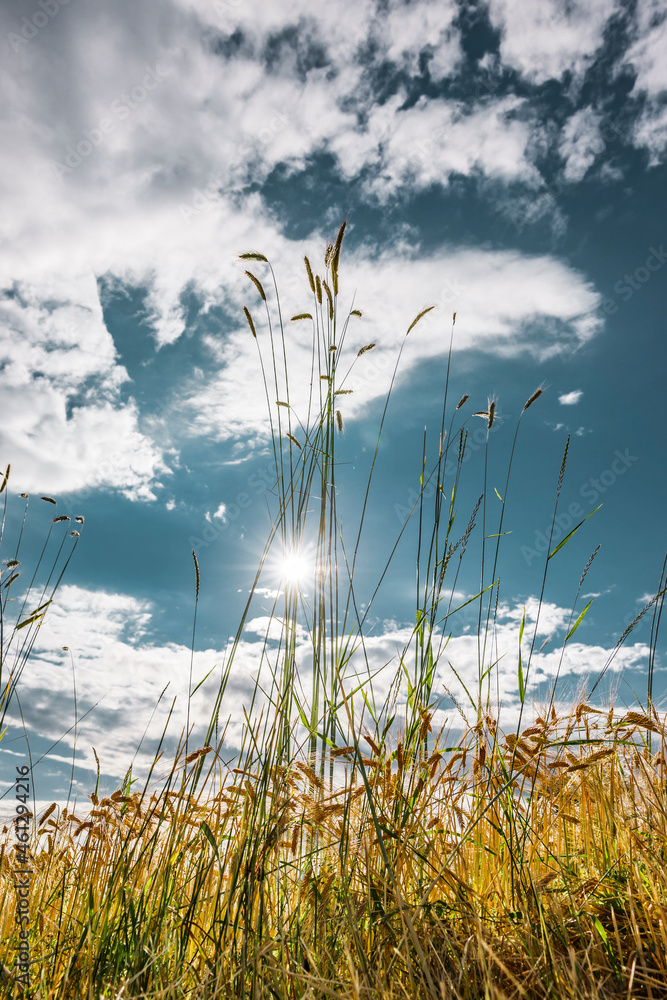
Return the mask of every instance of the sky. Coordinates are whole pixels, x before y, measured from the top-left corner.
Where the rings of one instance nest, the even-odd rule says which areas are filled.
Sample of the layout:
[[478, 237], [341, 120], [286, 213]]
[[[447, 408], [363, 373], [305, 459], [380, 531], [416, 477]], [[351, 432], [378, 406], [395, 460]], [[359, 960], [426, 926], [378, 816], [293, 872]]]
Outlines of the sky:
[[[269, 333], [239, 253], [259, 250], [273, 263], [285, 318], [313, 307], [303, 256], [324, 276], [324, 250], [347, 219], [340, 268], [339, 309], [361, 309], [346, 335], [350, 357], [370, 342], [377, 346], [357, 361], [353, 393], [343, 397], [338, 498], [345, 528], [357, 524], [396, 352], [403, 350], [374, 471], [356, 588], [366, 607], [396, 540], [400, 541], [367, 620], [370, 663], [394, 663], [415, 625], [415, 519], [406, 520], [419, 488], [425, 426], [429, 461], [436, 458], [452, 318], [456, 311], [448, 399], [470, 398], [453, 425], [470, 431], [458, 502], [464, 526], [486, 481], [487, 535], [506, 505], [498, 573], [499, 715], [508, 727], [518, 721], [517, 656], [522, 615], [544, 649], [534, 656], [527, 701], [540, 697], [559, 671], [558, 707], [569, 707], [584, 682], [592, 686], [625, 629], [658, 590], [666, 544], [664, 427], [667, 104], [667, 11], [661, 1], [349, 0], [314, 6], [302, 0], [101, 0], [5, 0], [0, 11], [2, 105], [0, 256], [0, 466], [11, 465], [2, 547], [3, 579], [10, 573], [29, 493], [17, 576], [5, 608], [5, 626], [16, 620], [48, 529], [50, 543], [23, 613], [33, 610], [58, 546], [76, 548], [22, 670], [0, 747], [2, 788], [12, 790], [13, 766], [31, 762], [37, 803], [88, 795], [100, 760], [101, 786], [113, 791], [131, 763], [145, 773], [170, 711], [167, 747], [173, 751], [187, 718], [188, 686], [210, 674], [191, 701], [192, 746], [201, 746], [229, 638], [236, 630], [276, 508], [268, 411], [244, 304], [252, 310], [263, 346]], [[268, 574], [252, 604], [223, 706], [233, 749], [254, 677], [275, 580]], [[594, 697], [634, 707], [646, 703], [652, 608], [617, 650]], [[436, 722], [455, 724], [462, 694], [448, 661], [465, 681], [477, 676], [476, 605], [450, 622], [451, 640], [438, 670]], [[297, 323], [288, 330], [295, 413], [304, 404], [310, 361], [307, 330]], [[476, 524], [453, 597], [462, 603], [479, 591], [482, 525]], [[552, 546], [603, 503], [552, 561], [537, 617], [557, 484], [567, 438], [570, 443]], [[653, 701], [665, 705], [665, 635], [657, 636]], [[502, 499], [513, 437], [524, 403], [539, 386], [545, 391], [523, 415], [508, 494]], [[193, 653], [191, 657], [195, 589], [192, 549], [202, 573]], [[591, 600], [589, 610], [563, 653], [568, 626]], [[492, 430], [478, 417], [496, 399]], [[406, 340], [411, 319], [433, 306]], [[307, 634], [299, 632], [296, 648], [305, 657]], [[253, 261], [253, 271], [266, 282], [266, 265]], [[599, 544], [578, 595], [581, 573]]]

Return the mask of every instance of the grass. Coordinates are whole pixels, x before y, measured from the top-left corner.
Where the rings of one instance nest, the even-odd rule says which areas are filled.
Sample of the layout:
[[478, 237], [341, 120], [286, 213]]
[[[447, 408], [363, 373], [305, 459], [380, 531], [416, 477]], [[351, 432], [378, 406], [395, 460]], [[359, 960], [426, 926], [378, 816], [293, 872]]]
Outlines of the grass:
[[[375, 592], [361, 604], [355, 583], [376, 460], [402, 350], [396, 359], [357, 525], [349, 538], [342, 533], [337, 507], [338, 451], [350, 378], [375, 345], [345, 350], [358, 309], [339, 317], [339, 271], [345, 224], [327, 250], [323, 275], [304, 261], [312, 308], [284, 322], [272, 267], [260, 252], [241, 255], [263, 318], [246, 307], [245, 316], [257, 348], [272, 430], [276, 510], [250, 595], [227, 659], [203, 746], [191, 749], [188, 729], [166, 780], [154, 777], [159, 754], [140, 791], [129, 773], [122, 787], [106, 798], [95, 788], [88, 811], [51, 806], [34, 824], [30, 927], [31, 995], [45, 998], [329, 998], [667, 997], [667, 789], [665, 727], [652, 703], [652, 675], [665, 580], [649, 606], [653, 619], [646, 707], [621, 713], [581, 699], [564, 718], [556, 713], [555, 685], [538, 716], [521, 725], [538, 629], [526, 637], [527, 657], [516, 662], [522, 719], [512, 732], [502, 732], [492, 694], [494, 640], [500, 586], [496, 576], [513, 460], [522, 419], [543, 390], [530, 394], [515, 430], [499, 522], [491, 531], [486, 488], [461, 531], [456, 507], [470, 419], [486, 421], [485, 471], [496, 402], [464, 419], [466, 397], [453, 406], [448, 397], [455, 316], [452, 325], [437, 455], [430, 459], [424, 442], [420, 498], [415, 503], [417, 588], [414, 631], [390, 677], [375, 674], [366, 646]], [[476, 597], [479, 662], [476, 688], [466, 687], [465, 723], [456, 735], [434, 731], [438, 673], [456, 610], [451, 604], [468, 542], [482, 521], [480, 586]], [[269, 563], [298, 567], [307, 552], [312, 566], [308, 584], [286, 572], [274, 605], [242, 737], [230, 761], [222, 716], [226, 689], [252, 600]], [[0, 887], [4, 986], [8, 997], [21, 993], [11, 968], [18, 948], [12, 831], [7, 830], [0, 851]], [[310, 326], [312, 346], [310, 394], [290, 384], [289, 339]], [[585, 617], [574, 603], [566, 643]], [[555, 519], [567, 461], [567, 447], [556, 486]], [[570, 536], [546, 555], [540, 605], [551, 558]], [[378, 588], [389, 569], [395, 546], [378, 572]], [[201, 581], [195, 552], [195, 619]], [[450, 482], [444, 472], [450, 456], [457, 469]], [[306, 630], [309, 654], [296, 641]]]

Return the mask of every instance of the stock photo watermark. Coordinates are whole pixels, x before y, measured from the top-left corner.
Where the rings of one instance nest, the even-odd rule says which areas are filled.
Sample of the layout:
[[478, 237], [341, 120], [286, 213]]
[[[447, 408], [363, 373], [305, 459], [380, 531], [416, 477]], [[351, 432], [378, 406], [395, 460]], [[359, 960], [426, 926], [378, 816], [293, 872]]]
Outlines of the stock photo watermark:
[[62, 7], [68, 5], [71, 0], [38, 0], [37, 7], [31, 16], [24, 16], [21, 22], [20, 34], [13, 32], [7, 33], [7, 39], [15, 53], [27, 46], [40, 32], [46, 26], [56, 17]]
[[70, 174], [104, 142], [106, 137], [115, 131], [119, 122], [125, 122], [132, 114], [147, 98], [151, 92], [155, 90], [170, 76], [172, 71], [157, 64], [154, 68], [146, 66], [146, 71], [140, 82], [127, 91], [122, 93], [110, 103], [109, 115], [100, 119], [95, 127], [83, 130], [80, 139], [74, 144], [66, 145], [62, 161], [55, 160], [50, 162], [50, 167], [54, 175], [61, 181], [65, 175]]
[[[461, 459], [461, 464], [465, 464], [471, 457], [485, 445], [487, 438], [487, 433], [492, 434], [502, 426], [508, 419], [507, 415], [496, 413], [492, 427], [479, 426], [467, 436], [464, 453]], [[424, 486], [423, 491], [418, 491], [414, 488], [410, 489], [407, 495], [405, 504], [394, 504], [393, 508], [397, 518], [401, 524], [405, 523], [415, 509], [422, 495], [425, 501], [435, 495], [436, 485], [432, 478]], [[445, 464], [444, 472], [445, 478], [450, 478], [455, 475], [458, 465], [458, 461], [452, 457], [448, 457]]]
[[230, 170], [245, 162], [261, 146], [267, 146], [278, 135], [285, 131], [291, 120], [287, 110], [273, 113], [267, 124], [251, 137], [251, 141], [247, 142], [239, 152], [233, 162], [227, 163], [224, 169], [210, 175], [207, 184], [201, 188], [195, 188], [190, 202], [179, 204], [179, 212], [183, 220], [189, 223], [203, 212], [212, 208], [219, 204], [219, 193], [227, 184], [230, 174]]
[[19, 929], [19, 945], [16, 968], [15, 980], [24, 988], [29, 988], [29, 973], [30, 957], [28, 928], [30, 917], [30, 880], [33, 873], [31, 856], [29, 847], [30, 837], [30, 823], [32, 816], [28, 803], [30, 795], [30, 768], [26, 766], [16, 766], [15, 795], [16, 802], [14, 824], [15, 848], [15, 860], [13, 872], [16, 895], [15, 921]]
[[245, 489], [239, 491], [231, 502], [221, 504], [216, 513], [207, 517], [206, 522], [201, 529], [201, 535], [190, 535], [188, 539], [188, 546], [198, 552], [205, 549], [218, 540], [239, 517], [242, 512], [250, 508], [256, 499], [275, 487], [276, 483], [276, 474], [274, 462], [268, 461], [265, 466], [249, 475], [246, 481]]
[[[532, 546], [522, 546], [520, 552], [529, 568], [534, 561], [547, 552], [551, 538], [552, 547], [561, 540], [586, 516], [586, 512], [580, 503], [575, 501], [568, 506], [567, 511], [556, 515], [553, 524], [553, 533], [551, 534], [551, 521], [543, 530], [535, 531]], [[637, 456], [631, 455], [629, 448], [622, 452], [617, 449], [614, 453], [614, 458], [609, 467], [584, 482], [579, 489], [579, 494], [582, 499], [587, 501], [591, 508], [603, 499], [609, 490], [617, 481], [638, 460]]]
[[[614, 283], [613, 290], [623, 303], [628, 302], [633, 296], [638, 291], [651, 279], [652, 275], [661, 269], [667, 260], [667, 254], [662, 243], [657, 247], [650, 247], [645, 261], [631, 271], [626, 273]], [[604, 300], [599, 311], [604, 315], [613, 315], [619, 310], [619, 303], [611, 297]]]
[[246, 0], [213, 0], [212, 7], [217, 13], [224, 14], [228, 14], [228, 11], [238, 9]]
[[[553, 205], [569, 189], [573, 187], [574, 181], [567, 178], [564, 171], [552, 180], [543, 179], [543, 183], [530, 200], [526, 199], [510, 205], [504, 209], [503, 214], [514, 227], [518, 235], [529, 225], [543, 216], [543, 211], [535, 211], [540, 200], [551, 199]], [[593, 158], [590, 167], [614, 143], [632, 143], [632, 125], [619, 122], [612, 118], [608, 117], [600, 120], [597, 130], [590, 140], [590, 151]]]

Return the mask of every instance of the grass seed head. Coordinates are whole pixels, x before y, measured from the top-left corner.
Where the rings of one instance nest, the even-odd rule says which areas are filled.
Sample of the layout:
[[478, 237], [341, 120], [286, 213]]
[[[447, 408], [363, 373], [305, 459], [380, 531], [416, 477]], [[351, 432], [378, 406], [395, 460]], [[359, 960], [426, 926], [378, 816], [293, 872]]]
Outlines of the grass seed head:
[[253, 336], [256, 340], [257, 336], [252, 316], [246, 306], [243, 306], [244, 312], [245, 315]]
[[304, 255], [304, 261], [311, 290], [315, 295], [316, 288], [312, 270], [308, 257]]
[[329, 314], [330, 320], [333, 320], [334, 315], [334, 311], [333, 296], [330, 288], [327, 282], [323, 279], [322, 284], [327, 295], [329, 306]]
[[523, 408], [523, 412], [528, 409], [539, 396], [543, 394], [544, 390], [543, 387], [539, 387], [529, 398], [525, 404]]
[[408, 328], [406, 332], [406, 337], [411, 331], [423, 317], [429, 312], [435, 308], [435, 306], [431, 306], [422, 310], [414, 319]]
[[258, 278], [250, 271], [246, 270], [245, 273], [253, 283], [257, 289], [259, 293], [262, 300], [266, 302], [266, 296], [262, 285]]
[[196, 554], [194, 550], [192, 550], [192, 554], [194, 563], [195, 571], [196, 593], [196, 599], [199, 595], [200, 583], [200, 574], [198, 560]]
[[268, 263], [268, 260], [266, 256], [258, 252], [254, 251], [250, 251], [239, 255], [239, 259], [246, 260], [252, 260], [264, 262]]

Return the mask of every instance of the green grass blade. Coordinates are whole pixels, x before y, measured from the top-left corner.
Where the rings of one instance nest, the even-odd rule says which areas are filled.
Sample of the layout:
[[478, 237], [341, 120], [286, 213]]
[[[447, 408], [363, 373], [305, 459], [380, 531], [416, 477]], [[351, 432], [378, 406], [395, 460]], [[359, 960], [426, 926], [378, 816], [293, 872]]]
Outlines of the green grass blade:
[[586, 516], [577, 526], [573, 529], [568, 534], [551, 553], [548, 557], [548, 561], [563, 547], [585, 522], [590, 517], [605, 503], [603, 502]]

